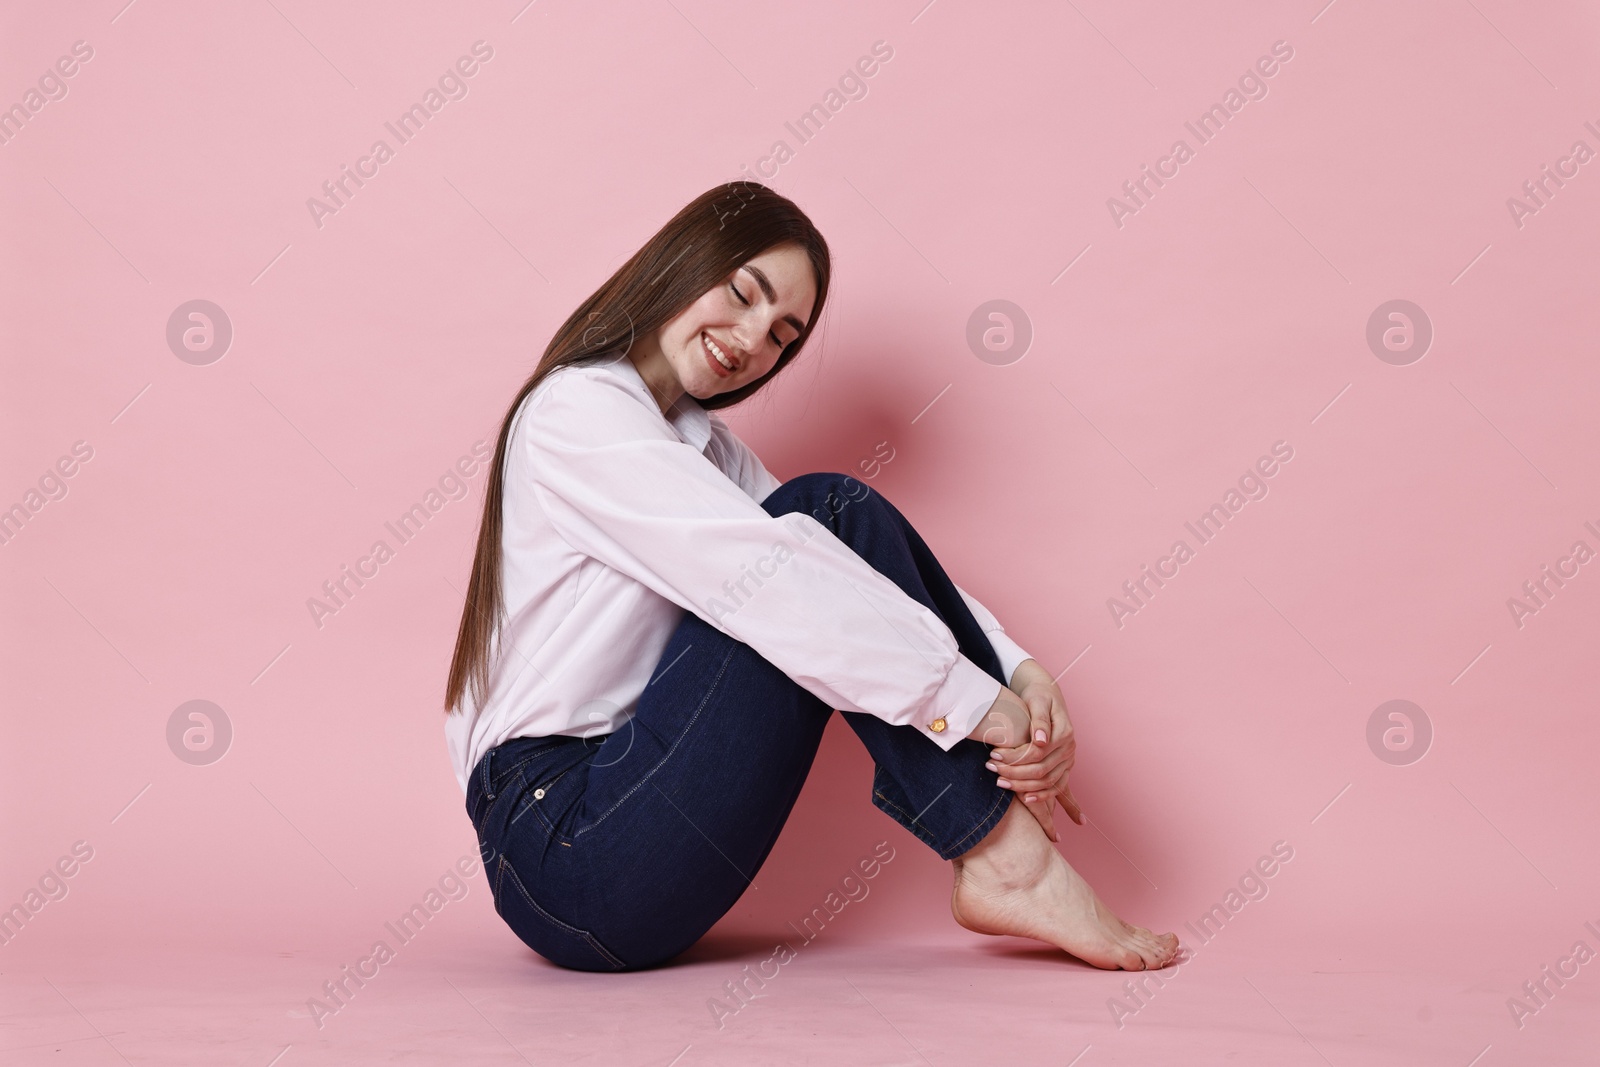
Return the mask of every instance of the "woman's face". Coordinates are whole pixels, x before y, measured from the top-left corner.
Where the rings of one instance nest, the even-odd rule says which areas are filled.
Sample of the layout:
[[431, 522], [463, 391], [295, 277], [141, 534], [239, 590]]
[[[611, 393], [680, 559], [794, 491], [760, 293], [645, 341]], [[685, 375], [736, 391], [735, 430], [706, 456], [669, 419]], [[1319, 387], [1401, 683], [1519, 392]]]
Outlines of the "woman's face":
[[811, 316], [816, 288], [809, 257], [800, 245], [786, 244], [766, 250], [740, 267], [658, 330], [659, 347], [685, 392], [699, 400], [733, 390], [761, 378], [772, 369], [784, 348], [797, 337]]

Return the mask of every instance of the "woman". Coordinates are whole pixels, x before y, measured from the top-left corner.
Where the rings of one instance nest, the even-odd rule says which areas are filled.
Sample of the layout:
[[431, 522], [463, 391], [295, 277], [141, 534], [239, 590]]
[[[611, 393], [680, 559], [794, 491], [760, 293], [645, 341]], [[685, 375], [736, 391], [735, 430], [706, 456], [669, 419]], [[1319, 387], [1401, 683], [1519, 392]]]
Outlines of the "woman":
[[1102, 968], [1151, 969], [1172, 962], [1178, 939], [1120, 921], [1054, 849], [1053, 801], [1083, 822], [1066, 782], [1076, 745], [1062, 696], [1049, 674], [1006, 636], [994, 616], [956, 586], [898, 509], [858, 480], [813, 473], [780, 484], [713, 411], [748, 398], [794, 360], [818, 321], [827, 295], [831, 264], [825, 240], [792, 202], [756, 183], [716, 186], [689, 204], [565, 321], [508, 411], [500, 432], [446, 696], [447, 738], [500, 916], [538, 954], [569, 969], [621, 972], [661, 964], [693, 944], [737, 901], [767, 857], [801, 789], [832, 710], [838, 708], [876, 760], [873, 803], [954, 866], [953, 917], [968, 930], [1040, 938]]

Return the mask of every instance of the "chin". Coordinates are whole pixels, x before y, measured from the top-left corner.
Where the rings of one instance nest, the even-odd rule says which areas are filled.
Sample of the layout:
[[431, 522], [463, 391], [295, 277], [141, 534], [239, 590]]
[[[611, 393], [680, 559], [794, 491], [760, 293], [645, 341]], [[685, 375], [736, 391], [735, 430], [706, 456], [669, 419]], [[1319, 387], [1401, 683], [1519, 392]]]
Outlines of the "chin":
[[694, 389], [685, 390], [697, 400], [706, 400], [718, 395], [725, 391], [721, 382], [715, 382], [699, 386]]

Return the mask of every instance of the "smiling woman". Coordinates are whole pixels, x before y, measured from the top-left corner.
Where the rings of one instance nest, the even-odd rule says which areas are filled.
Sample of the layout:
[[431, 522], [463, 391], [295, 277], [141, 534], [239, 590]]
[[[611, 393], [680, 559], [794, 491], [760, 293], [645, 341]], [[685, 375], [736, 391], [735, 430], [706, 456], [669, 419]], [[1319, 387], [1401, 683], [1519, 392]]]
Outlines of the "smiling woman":
[[[1067, 781], [1076, 746], [1060, 690], [982, 605], [953, 582], [915, 528], [883, 496], [844, 474], [813, 473], [780, 483], [714, 411], [749, 397], [792, 362], [815, 328], [828, 294], [831, 258], [821, 234], [791, 201], [754, 182], [715, 187], [686, 206], [566, 320], [505, 415], [490, 468], [482, 523], [446, 690], [448, 748], [484, 855], [497, 912], [526, 944], [552, 962], [581, 971], [625, 971], [662, 964], [693, 944], [744, 894], [774, 845], [803, 785], [835, 708], [874, 757], [873, 803], [954, 867], [953, 917], [969, 930], [1037, 937], [1100, 967], [1143, 969], [1171, 962], [1177, 938], [1121, 922], [1054, 849], [1053, 801], [1082, 823]], [[732, 586], [746, 593], [734, 610], [712, 610]]]
[[738, 266], [722, 284], [709, 290], [660, 330], [640, 337], [627, 354], [665, 413], [686, 392], [697, 400], [708, 400], [721, 392], [763, 379], [774, 367], [786, 348], [804, 334], [816, 301], [817, 287], [807, 251], [797, 243], [786, 243], [764, 251]]

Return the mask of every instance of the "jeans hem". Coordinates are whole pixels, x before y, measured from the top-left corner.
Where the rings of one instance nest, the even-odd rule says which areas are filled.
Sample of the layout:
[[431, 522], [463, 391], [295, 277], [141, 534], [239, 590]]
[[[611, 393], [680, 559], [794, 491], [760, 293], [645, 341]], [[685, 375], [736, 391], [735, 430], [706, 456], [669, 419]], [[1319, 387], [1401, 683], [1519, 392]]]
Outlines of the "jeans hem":
[[971, 830], [947, 850], [940, 853], [942, 859], [952, 860], [972, 849], [992, 831], [1004, 817], [1016, 794], [1003, 790], [992, 807]]
[[1013, 794], [1002, 790], [989, 810], [964, 834], [950, 845], [942, 846], [932, 834], [921, 827], [916, 818], [903, 810], [881, 792], [875, 790], [873, 796], [874, 805], [935, 851], [942, 860], [953, 860], [977, 845], [1003, 818]]

